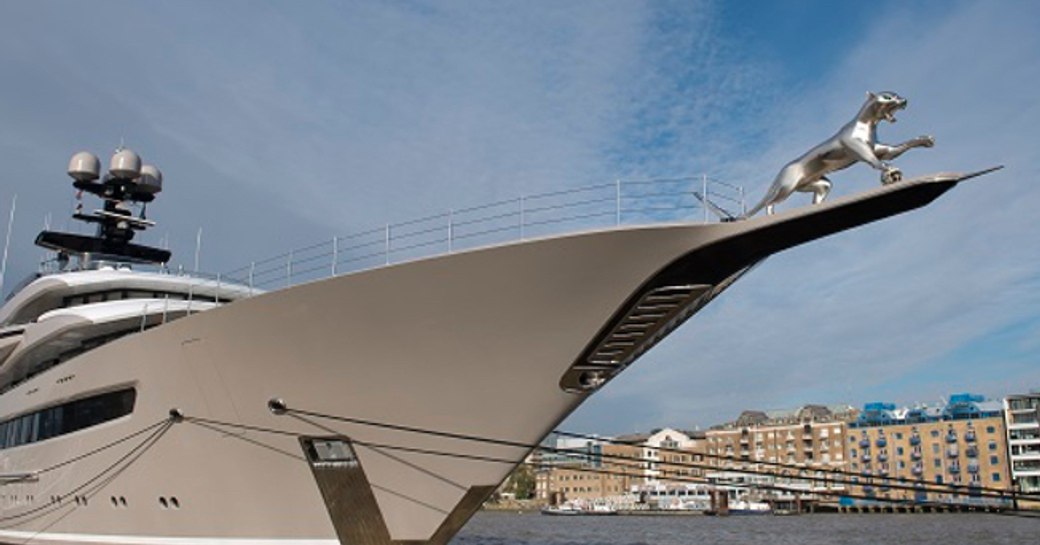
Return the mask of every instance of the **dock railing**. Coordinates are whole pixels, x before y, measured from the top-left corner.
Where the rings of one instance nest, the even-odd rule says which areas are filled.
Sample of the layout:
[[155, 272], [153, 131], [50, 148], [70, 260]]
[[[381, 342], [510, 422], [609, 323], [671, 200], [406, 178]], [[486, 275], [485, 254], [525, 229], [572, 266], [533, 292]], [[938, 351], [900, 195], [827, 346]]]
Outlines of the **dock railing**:
[[447, 210], [441, 213], [334, 237], [311, 245], [259, 260], [221, 274], [223, 280], [265, 290], [277, 289], [341, 274], [376, 268], [402, 262], [480, 247], [577, 231], [615, 226], [686, 221], [710, 222], [716, 218], [695, 195], [705, 195], [713, 202], [738, 214], [747, 209], [743, 188], [702, 175], [689, 177], [639, 180], [623, 180], [519, 197], [475, 206]]

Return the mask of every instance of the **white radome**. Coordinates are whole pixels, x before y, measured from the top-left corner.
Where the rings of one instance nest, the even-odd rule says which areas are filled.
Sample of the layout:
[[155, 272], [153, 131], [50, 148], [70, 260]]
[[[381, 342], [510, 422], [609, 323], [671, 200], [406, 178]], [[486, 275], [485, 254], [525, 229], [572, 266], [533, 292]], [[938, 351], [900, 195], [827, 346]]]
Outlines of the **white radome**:
[[109, 170], [112, 175], [119, 178], [137, 178], [141, 172], [141, 160], [138, 154], [129, 149], [121, 149], [112, 156]]
[[140, 173], [140, 177], [135, 181], [138, 183], [140, 190], [146, 192], [154, 194], [162, 191], [162, 184], [163, 180], [161, 171], [156, 166], [146, 164], [141, 166]]
[[73, 155], [69, 163], [67, 172], [69, 176], [78, 181], [92, 181], [98, 179], [100, 175], [100, 162], [97, 156], [89, 152], [83, 151]]

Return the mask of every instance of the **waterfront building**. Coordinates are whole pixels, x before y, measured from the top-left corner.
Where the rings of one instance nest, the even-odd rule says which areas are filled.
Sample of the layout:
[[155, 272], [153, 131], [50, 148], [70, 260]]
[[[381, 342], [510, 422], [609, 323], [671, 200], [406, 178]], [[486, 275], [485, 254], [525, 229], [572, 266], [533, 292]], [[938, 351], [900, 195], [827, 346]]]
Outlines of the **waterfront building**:
[[749, 485], [762, 490], [759, 495], [764, 498], [786, 499], [795, 495], [806, 498], [816, 495], [834, 495], [846, 489], [845, 484], [833, 478], [831, 471], [844, 469], [847, 460], [846, 445], [847, 425], [845, 421], [855, 413], [847, 406], [826, 407], [821, 405], [807, 405], [797, 410], [768, 412], [758, 411], [744, 411], [734, 422], [715, 427], [706, 432], [707, 460], [716, 470], [706, 475], [710, 482], [735, 486]]
[[588, 502], [608, 501], [619, 503], [622, 496], [645, 498], [649, 495], [686, 495], [686, 491], [693, 495], [692, 485], [703, 479], [703, 469], [695, 466], [704, 463], [704, 434], [697, 432], [686, 432], [665, 427], [648, 434], [623, 435], [609, 440], [588, 440], [558, 439], [555, 452], [541, 457], [536, 475], [536, 498], [552, 505], [565, 501]]
[[[1017, 491], [1027, 493], [1040, 493], [1040, 417], [1040, 391], [1027, 394], [1010, 395], [1004, 399], [1005, 419], [1009, 451], [1011, 475]], [[1040, 507], [1037, 501], [1028, 507]]]
[[626, 494], [643, 475], [644, 463], [641, 457], [642, 445], [617, 444], [611, 439], [584, 439], [558, 438], [554, 452], [542, 454], [537, 461], [538, 467], [535, 474], [535, 497], [542, 502], [555, 505], [564, 501], [595, 502]]
[[[954, 394], [945, 404], [934, 406], [923, 405], [910, 408], [897, 408], [892, 404], [876, 402], [866, 404], [857, 419], [851, 423], [848, 438], [849, 469], [853, 474], [849, 503], [875, 500], [903, 500], [984, 505], [1004, 505], [1006, 500], [982, 497], [982, 488], [1010, 489], [1002, 403], [969, 394]], [[901, 486], [909, 484], [913, 489], [893, 489], [891, 485], [898, 482]], [[952, 487], [964, 487], [963, 491]]]

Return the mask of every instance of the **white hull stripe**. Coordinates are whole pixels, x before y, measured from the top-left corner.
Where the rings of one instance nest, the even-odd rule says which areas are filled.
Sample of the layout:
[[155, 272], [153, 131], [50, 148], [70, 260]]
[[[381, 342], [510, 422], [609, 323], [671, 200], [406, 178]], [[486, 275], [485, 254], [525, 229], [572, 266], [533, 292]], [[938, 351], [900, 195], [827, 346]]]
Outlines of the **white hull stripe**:
[[150, 536], [42, 533], [22, 531], [14, 531], [0, 530], [0, 539], [13, 539], [30, 543], [34, 541], [129, 545], [339, 545], [339, 541], [335, 539], [290, 539], [240, 538], [196, 537], [156, 537]]

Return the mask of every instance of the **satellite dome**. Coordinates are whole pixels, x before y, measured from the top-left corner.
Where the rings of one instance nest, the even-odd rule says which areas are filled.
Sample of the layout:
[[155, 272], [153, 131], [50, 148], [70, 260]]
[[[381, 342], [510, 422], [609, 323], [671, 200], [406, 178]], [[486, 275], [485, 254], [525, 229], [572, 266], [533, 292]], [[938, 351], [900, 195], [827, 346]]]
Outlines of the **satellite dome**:
[[141, 165], [140, 173], [140, 177], [136, 180], [140, 191], [153, 194], [159, 193], [162, 189], [162, 174], [160, 170], [153, 165]]
[[141, 171], [141, 162], [140, 158], [136, 153], [129, 149], [119, 149], [112, 157], [109, 170], [113, 177], [134, 179], [138, 177]]
[[73, 155], [69, 163], [67, 172], [69, 176], [78, 181], [92, 181], [98, 179], [100, 175], [100, 162], [97, 156], [89, 152], [82, 151]]

